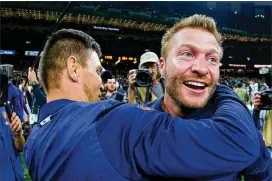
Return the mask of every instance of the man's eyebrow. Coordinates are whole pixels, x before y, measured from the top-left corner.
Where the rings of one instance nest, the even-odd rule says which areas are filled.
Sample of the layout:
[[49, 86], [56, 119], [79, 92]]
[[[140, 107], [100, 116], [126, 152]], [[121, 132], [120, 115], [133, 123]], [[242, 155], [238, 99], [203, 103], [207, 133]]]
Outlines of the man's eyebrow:
[[[180, 48], [184, 47], [188, 47], [194, 49], [198, 49], [199, 51], [200, 48], [196, 46], [191, 44], [185, 43], [186, 44], [182, 44], [178, 47]], [[219, 55], [220, 55], [219, 51], [213, 48], [207, 51], [211, 54], [215, 53]]]

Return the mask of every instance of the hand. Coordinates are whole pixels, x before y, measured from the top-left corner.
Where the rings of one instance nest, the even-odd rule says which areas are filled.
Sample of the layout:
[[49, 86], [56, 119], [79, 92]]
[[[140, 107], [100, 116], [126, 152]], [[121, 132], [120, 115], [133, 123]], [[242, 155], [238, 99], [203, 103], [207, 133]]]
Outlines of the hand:
[[129, 86], [130, 88], [134, 88], [134, 85], [136, 81], [136, 70], [134, 69], [132, 70], [130, 70], [129, 73]]
[[37, 81], [37, 77], [35, 71], [30, 68], [29, 67], [28, 75], [28, 79], [30, 84], [31, 84], [35, 81]]
[[21, 135], [22, 127], [21, 121], [18, 116], [17, 116], [15, 112], [13, 112], [11, 118], [10, 127], [12, 131], [14, 136], [19, 136]]
[[253, 103], [254, 107], [255, 110], [259, 111], [262, 105], [261, 100], [261, 96], [259, 92], [255, 92], [254, 95]]

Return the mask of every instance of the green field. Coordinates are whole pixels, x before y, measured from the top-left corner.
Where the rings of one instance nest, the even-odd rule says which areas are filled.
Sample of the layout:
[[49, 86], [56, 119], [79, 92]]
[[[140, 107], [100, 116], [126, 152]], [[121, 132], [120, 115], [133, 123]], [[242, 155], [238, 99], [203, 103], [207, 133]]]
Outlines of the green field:
[[25, 181], [32, 181], [31, 177], [29, 176], [28, 171], [25, 164], [23, 157], [23, 154], [21, 153], [22, 166], [24, 171], [24, 177]]

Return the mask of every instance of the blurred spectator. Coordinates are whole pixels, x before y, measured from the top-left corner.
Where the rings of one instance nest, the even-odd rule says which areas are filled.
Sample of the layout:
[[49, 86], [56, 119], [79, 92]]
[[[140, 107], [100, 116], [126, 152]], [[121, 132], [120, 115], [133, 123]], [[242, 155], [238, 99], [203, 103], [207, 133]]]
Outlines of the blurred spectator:
[[117, 92], [116, 87], [116, 83], [117, 83], [115, 79], [116, 78], [111, 78], [113, 79], [108, 79], [107, 83], [105, 85], [107, 92], [104, 99], [106, 100], [107, 99], [114, 99], [122, 102], [126, 102], [126, 98], [125, 98], [124, 94]]
[[242, 101], [243, 102], [246, 104], [246, 102], [249, 97], [249, 96], [245, 88], [242, 88], [242, 84], [240, 81], [237, 85], [237, 88], [234, 90], [235, 92], [239, 97]]

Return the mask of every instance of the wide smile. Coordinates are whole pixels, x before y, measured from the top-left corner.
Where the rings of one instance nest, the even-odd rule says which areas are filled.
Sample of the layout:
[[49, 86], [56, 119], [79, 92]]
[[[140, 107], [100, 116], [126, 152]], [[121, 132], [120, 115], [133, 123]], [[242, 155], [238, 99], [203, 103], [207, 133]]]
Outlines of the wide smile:
[[195, 93], [200, 94], [205, 92], [207, 88], [207, 83], [196, 81], [187, 81], [183, 83], [185, 86], [187, 88], [191, 91]]

